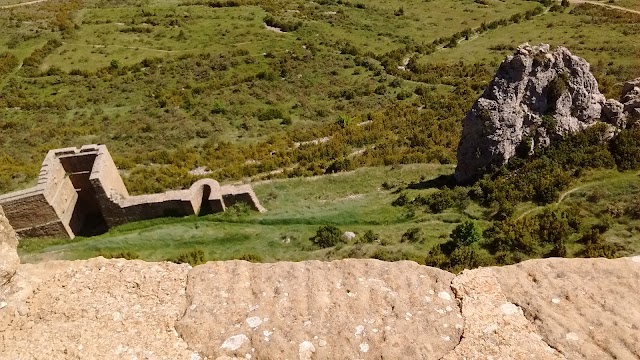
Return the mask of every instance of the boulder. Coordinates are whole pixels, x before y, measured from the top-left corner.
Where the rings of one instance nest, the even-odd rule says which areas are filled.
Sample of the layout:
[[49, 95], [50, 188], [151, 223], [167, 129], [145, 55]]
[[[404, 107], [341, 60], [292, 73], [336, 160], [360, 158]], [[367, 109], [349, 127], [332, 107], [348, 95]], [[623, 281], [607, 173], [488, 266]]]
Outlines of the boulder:
[[[547, 146], [552, 141], [570, 133], [577, 132], [595, 124], [599, 121], [606, 98], [599, 92], [597, 81], [590, 71], [590, 66], [587, 61], [570, 53], [568, 49], [561, 46], [551, 51], [549, 45], [532, 46], [525, 44], [519, 47], [514, 55], [508, 57], [500, 66], [494, 78], [466, 116], [457, 155], [458, 163], [455, 174], [456, 180], [460, 183], [470, 183], [492, 168], [502, 166], [519, 151], [528, 152], [539, 146]], [[610, 104], [611, 116], [617, 121], [615, 104]]]
[[626, 125], [626, 115], [624, 111], [624, 105], [618, 101], [613, 99], [608, 99], [603, 106], [602, 111], [602, 120], [618, 128], [624, 128]]
[[628, 113], [633, 118], [637, 119], [636, 115], [640, 108], [640, 78], [629, 81], [624, 84], [622, 92], [621, 101], [624, 107], [624, 111]]
[[345, 240], [343, 241], [348, 242], [356, 238], [356, 234], [352, 232], [348, 231], [342, 235], [342, 240]]

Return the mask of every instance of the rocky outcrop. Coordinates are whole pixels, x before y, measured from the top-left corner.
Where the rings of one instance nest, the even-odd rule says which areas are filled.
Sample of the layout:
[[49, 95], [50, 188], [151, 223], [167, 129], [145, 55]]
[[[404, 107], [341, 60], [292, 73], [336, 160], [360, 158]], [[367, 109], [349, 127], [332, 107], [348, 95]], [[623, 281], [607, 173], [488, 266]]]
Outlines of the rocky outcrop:
[[532, 46], [525, 44], [518, 48], [515, 54], [508, 57], [500, 66], [495, 77], [468, 113], [465, 119], [457, 156], [458, 164], [454, 175], [458, 183], [472, 182], [491, 169], [503, 165], [519, 152], [525, 155], [532, 152], [535, 147], [545, 147], [555, 140], [567, 134], [580, 131], [601, 121], [608, 123], [613, 127], [624, 128], [628, 117], [640, 111], [640, 89], [636, 80], [625, 85], [621, 101], [608, 100], [599, 92], [597, 81], [590, 71], [590, 66], [587, 61], [570, 53], [568, 49], [561, 46], [552, 51], [548, 45]]
[[624, 112], [628, 114], [632, 118], [634, 122], [640, 121], [640, 78], [630, 81], [626, 82], [623, 87], [621, 100], [623, 107]]
[[1, 207], [0, 210], [0, 286], [9, 282], [14, 275], [20, 262], [16, 251], [18, 243], [17, 237], [13, 229], [6, 218]]

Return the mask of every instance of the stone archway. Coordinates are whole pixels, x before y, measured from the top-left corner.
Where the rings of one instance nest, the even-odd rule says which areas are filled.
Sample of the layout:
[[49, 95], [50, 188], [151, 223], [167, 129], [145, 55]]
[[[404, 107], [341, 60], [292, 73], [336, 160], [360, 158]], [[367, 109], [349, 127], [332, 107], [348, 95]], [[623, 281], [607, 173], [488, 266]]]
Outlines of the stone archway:
[[202, 190], [202, 196], [200, 210], [198, 214], [200, 216], [208, 215], [214, 213], [214, 210], [209, 199], [212, 192], [212, 187], [208, 184], [204, 184]]

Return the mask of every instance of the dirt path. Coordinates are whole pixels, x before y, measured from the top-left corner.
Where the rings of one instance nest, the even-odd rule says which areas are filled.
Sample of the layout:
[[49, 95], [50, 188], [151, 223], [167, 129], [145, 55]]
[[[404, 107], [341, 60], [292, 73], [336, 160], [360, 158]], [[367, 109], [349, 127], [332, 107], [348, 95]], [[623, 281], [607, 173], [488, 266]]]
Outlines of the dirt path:
[[0, 9], [15, 8], [13, 7], [25, 6], [33, 4], [35, 4], [48, 1], [49, 0], [36, 0], [27, 2], [12, 4], [8, 5], [4, 5], [0, 6]]
[[[558, 200], [555, 204], [556, 206], [560, 204], [564, 201], [566, 197], [575, 192], [591, 184], [583, 184], [585, 185], [578, 186], [569, 190], [566, 191], [561, 194]], [[523, 218], [527, 215], [534, 211], [535, 211], [544, 207], [545, 206], [538, 206], [533, 208], [526, 211], [517, 218], [519, 220]]]
[[627, 8], [602, 2], [585, 0], [570, 0], [570, 3], [575, 4], [581, 4], [586, 3], [605, 7], [631, 13], [640, 14], [640, 11]]
[[[173, 53], [185, 51], [190, 51], [188, 50], [181, 50], [183, 51], [175, 50], [167, 50], [157, 49], [142, 47], [133, 46], [113, 45], [107, 45], [89, 44], [85, 44], [73, 43], [63, 42], [63, 44], [70, 45], [87, 47], [98, 48], [122, 48], [136, 50], [143, 50], [160, 52], [167, 53]], [[49, 1], [47, 0], [41, 0], [44, 1]]]

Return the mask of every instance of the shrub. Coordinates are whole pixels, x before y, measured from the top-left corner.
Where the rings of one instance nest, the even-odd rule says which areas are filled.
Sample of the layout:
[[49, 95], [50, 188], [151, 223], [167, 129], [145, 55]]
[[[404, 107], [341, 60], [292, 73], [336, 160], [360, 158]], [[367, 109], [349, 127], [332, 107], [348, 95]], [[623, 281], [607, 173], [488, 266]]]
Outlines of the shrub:
[[288, 115], [283, 114], [283, 113], [280, 109], [274, 108], [270, 108], [263, 111], [263, 112], [258, 115], [258, 120], [262, 121], [266, 121], [276, 119], [284, 119], [288, 118]]
[[354, 119], [349, 116], [344, 114], [340, 114], [337, 119], [336, 122], [336, 124], [340, 126], [341, 128], [345, 128], [354, 123]]
[[325, 172], [325, 173], [329, 174], [334, 173], [351, 170], [352, 168], [351, 160], [347, 157], [343, 157], [345, 158], [338, 159], [332, 162], [327, 168]]
[[539, 241], [543, 243], [556, 244], [564, 243], [565, 240], [571, 232], [568, 220], [562, 213], [555, 212], [547, 208], [540, 214], [536, 216], [538, 228], [537, 234]]
[[606, 241], [602, 235], [596, 230], [592, 230], [581, 238], [581, 242], [586, 243], [583, 251], [581, 255], [584, 257], [593, 258], [603, 257], [610, 258], [615, 258], [617, 250], [614, 245]]
[[120, 258], [122, 258], [128, 260], [132, 260], [139, 259], [139, 255], [136, 253], [131, 251], [115, 252], [113, 253], [100, 251], [97, 256], [101, 256], [107, 259]]
[[311, 242], [322, 248], [326, 248], [335, 246], [341, 241], [341, 237], [342, 233], [340, 229], [332, 225], [327, 225], [319, 228], [314, 236], [310, 238]]
[[375, 242], [379, 240], [379, 234], [375, 233], [371, 230], [367, 230], [360, 240], [362, 242], [367, 243], [371, 243]]
[[110, 63], [110, 69], [115, 70], [119, 69], [121, 66], [120, 62], [116, 59], [112, 59]]
[[457, 246], [455, 247], [463, 246], [467, 246], [479, 242], [482, 238], [482, 234], [480, 229], [474, 221], [469, 220], [460, 224], [453, 230], [451, 234], [451, 238]]
[[402, 193], [392, 202], [392, 206], [404, 206], [410, 203], [410, 201], [406, 193]]
[[429, 252], [425, 260], [425, 265], [428, 266], [436, 267], [440, 268], [444, 268], [448, 261], [447, 256], [443, 253], [440, 245], [435, 245]]
[[464, 188], [458, 187], [454, 190], [446, 188], [430, 195], [426, 197], [418, 197], [413, 201], [418, 205], [426, 205], [432, 213], [440, 213], [450, 208], [455, 207], [462, 210], [468, 206], [470, 199], [468, 195], [468, 191]]
[[259, 255], [251, 253], [247, 253], [249, 254], [244, 254], [239, 257], [238, 256], [238, 260], [242, 260], [255, 263], [259, 263], [263, 261], [262, 257]]
[[174, 259], [168, 261], [176, 263], [187, 263], [193, 266], [195, 266], [206, 263], [204, 250], [199, 249], [195, 249], [190, 251], [184, 252]]
[[302, 21], [289, 21], [268, 15], [263, 20], [266, 25], [272, 27], [278, 28], [284, 32], [290, 32], [294, 31], [298, 29], [302, 26]]
[[401, 242], [417, 243], [421, 243], [425, 240], [421, 229], [416, 227], [417, 228], [412, 228], [408, 230], [403, 234], [401, 238]]
[[632, 129], [627, 129], [623, 130], [615, 137], [610, 142], [610, 150], [616, 163], [618, 169], [622, 171], [627, 170], [635, 170], [640, 169], [640, 128], [634, 128]]
[[550, 83], [547, 96], [547, 104], [551, 112], [556, 112], [556, 103], [568, 88], [568, 82], [569, 76], [566, 72], [562, 72], [555, 78]]

